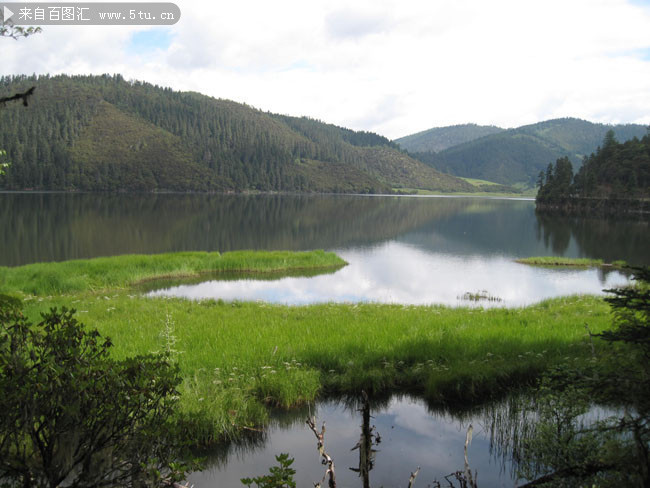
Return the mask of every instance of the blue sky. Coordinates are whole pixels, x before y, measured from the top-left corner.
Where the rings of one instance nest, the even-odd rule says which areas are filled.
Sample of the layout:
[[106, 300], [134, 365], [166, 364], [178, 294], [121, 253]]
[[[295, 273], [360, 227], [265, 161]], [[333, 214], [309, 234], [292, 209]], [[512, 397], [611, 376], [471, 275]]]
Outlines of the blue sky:
[[135, 32], [132, 34], [126, 49], [126, 52], [131, 55], [136, 55], [149, 54], [157, 50], [166, 51], [169, 47], [171, 45], [173, 34], [172, 30], [168, 27], [161, 27]]

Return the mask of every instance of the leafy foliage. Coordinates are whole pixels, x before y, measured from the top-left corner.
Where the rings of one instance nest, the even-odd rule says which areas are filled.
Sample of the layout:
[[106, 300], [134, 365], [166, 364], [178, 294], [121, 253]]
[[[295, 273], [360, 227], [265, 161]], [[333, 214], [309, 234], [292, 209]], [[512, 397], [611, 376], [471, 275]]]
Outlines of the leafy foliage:
[[607, 422], [590, 422], [586, 416], [590, 406], [590, 391], [581, 386], [583, 382], [581, 376], [584, 372], [578, 372], [566, 367], [561, 367], [545, 378], [539, 390], [541, 400], [537, 402], [537, 417], [533, 430], [534, 434], [525, 442], [519, 460], [519, 475], [535, 482], [531, 486], [559, 487], [592, 486], [638, 486], [638, 480], [628, 474], [628, 470], [633, 471], [629, 458], [629, 445]]
[[545, 173], [541, 171], [538, 177], [538, 183], [539, 189], [537, 197], [540, 200], [552, 199], [569, 195], [573, 181], [573, 168], [571, 163], [567, 156], [556, 160], [555, 167], [550, 162]]
[[[534, 486], [648, 486], [650, 481], [650, 342], [650, 268], [635, 268], [634, 273], [637, 286], [607, 290], [615, 295], [606, 299], [612, 305], [615, 328], [595, 335], [617, 346], [599, 358], [594, 357], [591, 365], [575, 368], [564, 366], [558, 367], [544, 380], [538, 405], [539, 421], [535, 428], [535, 434], [528, 440], [521, 464], [522, 474], [530, 479], [537, 478]], [[593, 402], [624, 408], [624, 412], [595, 422], [585, 422], [584, 415]]]
[[603, 339], [610, 342], [616, 342], [620, 341], [637, 347], [642, 351], [647, 366], [650, 361], [650, 286], [650, 268], [634, 268], [634, 278], [640, 282], [639, 286], [607, 290], [615, 296], [604, 299], [613, 307], [615, 329], [606, 331], [600, 334]]
[[33, 325], [22, 313], [20, 300], [7, 296], [0, 296], [0, 393], [0, 479], [6, 485], [57, 487], [61, 485], [76, 487], [158, 486], [164, 481], [169, 483], [182, 477], [184, 469], [176, 460], [179, 453], [174, 436], [174, 430], [167, 420], [176, 402], [176, 388], [180, 381], [178, 369], [165, 355], [147, 355], [116, 361], [109, 358], [110, 339], [101, 337], [97, 330], [88, 330], [74, 318], [74, 310], [54, 309], [42, 314], [42, 322]]
[[641, 139], [634, 138], [623, 143], [619, 143], [614, 137], [614, 133], [610, 131], [606, 136], [601, 147], [587, 158], [576, 175], [571, 193], [578, 196], [599, 198], [613, 196], [627, 198], [647, 198], [650, 194], [650, 131]]
[[6, 156], [6, 151], [1, 149], [0, 150], [0, 176], [4, 175], [6, 170], [6, 169], [10, 167], [10, 162], [1, 160]]
[[35, 27], [31, 26], [26, 28], [21, 26], [16, 26], [11, 22], [0, 22], [0, 37], [9, 37], [17, 40], [21, 37], [27, 37], [42, 31], [41, 27]]
[[259, 488], [295, 488], [296, 484], [293, 478], [296, 472], [291, 466], [295, 460], [286, 453], [275, 456], [278, 466], [269, 467], [269, 474], [260, 476], [253, 478], [242, 478], [241, 483], [250, 488], [253, 483]]
[[575, 176], [569, 159], [565, 157], [557, 160], [554, 167], [550, 163], [546, 170], [538, 175], [538, 184], [540, 188], [537, 198], [538, 202], [551, 202], [563, 199], [578, 197], [583, 198], [608, 198], [613, 197], [627, 199], [650, 197], [650, 132], [641, 139], [634, 138], [623, 143], [617, 142], [613, 131], [609, 131], [604, 138], [602, 146], [587, 158]]

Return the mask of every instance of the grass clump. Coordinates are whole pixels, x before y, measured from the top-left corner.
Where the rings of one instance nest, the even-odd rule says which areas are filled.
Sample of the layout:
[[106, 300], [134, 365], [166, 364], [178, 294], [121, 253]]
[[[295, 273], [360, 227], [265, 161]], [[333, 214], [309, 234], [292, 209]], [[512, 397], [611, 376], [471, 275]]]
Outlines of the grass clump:
[[464, 294], [457, 297], [459, 300], [475, 302], [483, 301], [494, 302], [501, 302], [504, 300], [497, 296], [492, 295], [486, 290], [481, 290], [476, 292], [465, 292]]
[[184, 252], [149, 255], [130, 255], [58, 262], [38, 263], [15, 267], [0, 267], [0, 293], [21, 292], [27, 294], [40, 296], [124, 288], [140, 282], [162, 278], [181, 277], [194, 277], [203, 273], [228, 272], [236, 271], [257, 273], [287, 271], [303, 269], [322, 269], [342, 267], [347, 263], [333, 253], [319, 250], [306, 252], [272, 251], [236, 251], [224, 253], [212, 252]]
[[622, 260], [613, 261], [612, 263], [606, 263], [601, 259], [577, 258], [572, 258], [552, 256], [546, 257], [533, 257], [517, 259], [516, 262], [523, 264], [538, 266], [561, 267], [604, 267], [622, 268], [627, 266], [626, 262]]

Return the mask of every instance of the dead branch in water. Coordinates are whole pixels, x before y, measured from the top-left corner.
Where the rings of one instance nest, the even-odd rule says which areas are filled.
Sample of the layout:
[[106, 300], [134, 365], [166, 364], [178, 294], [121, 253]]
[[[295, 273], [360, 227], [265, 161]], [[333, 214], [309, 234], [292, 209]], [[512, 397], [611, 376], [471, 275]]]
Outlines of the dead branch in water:
[[416, 478], [420, 470], [420, 469], [419, 465], [415, 472], [412, 472], [410, 476], [409, 481], [408, 488], [412, 488]]
[[315, 424], [315, 416], [311, 419], [307, 419], [306, 423], [314, 433], [318, 442], [318, 451], [322, 458], [322, 464], [328, 466], [321, 482], [315, 484], [315, 488], [320, 488], [327, 478], [328, 480], [328, 488], [336, 488], [335, 473], [334, 463], [333, 460], [325, 450], [324, 445], [325, 423], [324, 421], [320, 433], [317, 430]]
[[468, 483], [470, 488], [476, 488], [476, 482], [474, 478], [476, 478], [476, 471], [473, 478], [469, 464], [468, 457], [468, 446], [471, 442], [473, 433], [473, 427], [470, 423], [466, 435], [466, 439], [464, 447], [464, 476]]
[[366, 392], [362, 390], [361, 406], [358, 410], [362, 416], [361, 434], [358, 442], [351, 450], [359, 449], [359, 464], [358, 468], [349, 467], [349, 469], [359, 474], [363, 482], [363, 488], [370, 488], [370, 472], [374, 467], [376, 451], [372, 446], [377, 446], [381, 441], [380, 435], [376, 431], [376, 427], [370, 424], [370, 419], [373, 418], [370, 414], [370, 403], [369, 398]]
[[[458, 483], [459, 488], [478, 488], [477, 481], [477, 474], [476, 470], [473, 475], [469, 465], [468, 454], [468, 447], [472, 440], [473, 426], [470, 424], [467, 431], [464, 449], [465, 464], [464, 471], [457, 471], [444, 476], [444, 478], [447, 482], [450, 488], [456, 488], [451, 478], [453, 477]], [[441, 483], [437, 480], [433, 480], [433, 488], [442, 488]]]

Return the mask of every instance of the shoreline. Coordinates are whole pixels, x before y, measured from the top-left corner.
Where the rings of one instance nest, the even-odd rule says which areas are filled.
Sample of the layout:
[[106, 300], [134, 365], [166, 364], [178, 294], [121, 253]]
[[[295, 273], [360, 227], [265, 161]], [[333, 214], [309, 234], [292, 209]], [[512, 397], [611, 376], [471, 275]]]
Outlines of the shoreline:
[[535, 196], [516, 193], [482, 192], [447, 192], [427, 190], [416, 190], [412, 192], [400, 191], [398, 190], [393, 193], [339, 193], [317, 192], [283, 191], [259, 191], [255, 190], [237, 191], [168, 191], [164, 190], [146, 191], [98, 191], [76, 190], [8, 190], [0, 189], [0, 194], [86, 194], [109, 195], [243, 195], [247, 196], [256, 195], [289, 195], [310, 196], [314, 195], [325, 196], [413, 196], [421, 197], [426, 196], [456, 196], [497, 197], [519, 198], [529, 200], [534, 200]]

